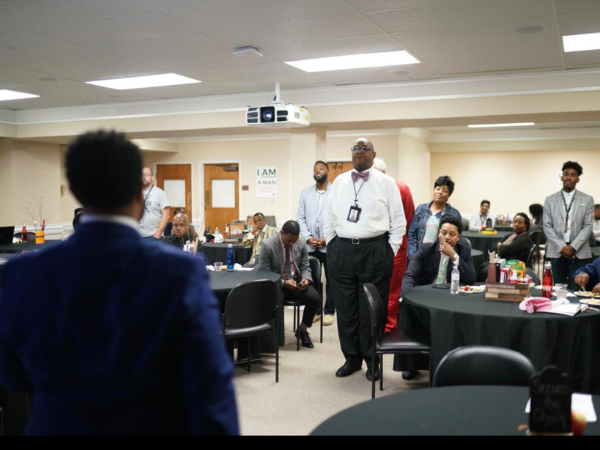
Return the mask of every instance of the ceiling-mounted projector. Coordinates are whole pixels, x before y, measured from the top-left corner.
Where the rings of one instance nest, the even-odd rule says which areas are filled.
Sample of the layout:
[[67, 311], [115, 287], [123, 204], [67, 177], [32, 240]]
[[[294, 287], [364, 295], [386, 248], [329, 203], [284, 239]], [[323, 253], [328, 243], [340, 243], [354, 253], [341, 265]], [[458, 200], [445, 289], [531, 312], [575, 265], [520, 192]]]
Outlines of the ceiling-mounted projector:
[[285, 128], [302, 127], [310, 125], [310, 116], [307, 108], [303, 107], [299, 107], [291, 104], [285, 104], [279, 100], [279, 83], [276, 83], [276, 89], [275, 96], [270, 105], [266, 106], [248, 107], [246, 114], [246, 124], [250, 126], [254, 126], [266, 128]]

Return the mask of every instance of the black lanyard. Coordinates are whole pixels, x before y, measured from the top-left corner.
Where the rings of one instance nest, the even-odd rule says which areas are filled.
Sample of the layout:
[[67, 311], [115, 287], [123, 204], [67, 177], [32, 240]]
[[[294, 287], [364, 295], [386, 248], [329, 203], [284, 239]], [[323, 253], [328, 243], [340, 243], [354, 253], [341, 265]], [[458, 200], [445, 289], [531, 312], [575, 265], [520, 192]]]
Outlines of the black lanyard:
[[566, 217], [564, 225], [564, 233], [566, 233], [568, 228], [569, 218], [569, 214], [574, 202], [575, 198], [576, 192], [574, 192], [568, 207], [567, 206], [563, 191], [561, 191], [561, 196], [566, 212]]
[[144, 198], [144, 203], [146, 202], [154, 186], [153, 184], [149, 191], [146, 195], [145, 200]]
[[353, 187], [355, 195], [355, 201], [354, 205], [355, 207], [358, 206], [357, 203], [357, 199], [360, 192], [365, 183], [365, 180], [363, 179], [362, 183], [357, 193], [354, 180], [353, 182]]

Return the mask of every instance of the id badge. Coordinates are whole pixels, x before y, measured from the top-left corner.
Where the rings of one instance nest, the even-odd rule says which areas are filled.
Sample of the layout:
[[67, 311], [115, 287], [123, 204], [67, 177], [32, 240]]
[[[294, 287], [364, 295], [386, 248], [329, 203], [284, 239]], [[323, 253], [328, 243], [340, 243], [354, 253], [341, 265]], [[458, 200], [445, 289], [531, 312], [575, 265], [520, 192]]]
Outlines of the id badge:
[[571, 242], [570, 233], [571, 232], [566, 232], [563, 234], [563, 238], [565, 242], [565, 243], [569, 243]]
[[359, 220], [362, 209], [355, 205], [356, 206], [351, 206], [349, 212], [347, 219], [348, 221], [356, 223]]

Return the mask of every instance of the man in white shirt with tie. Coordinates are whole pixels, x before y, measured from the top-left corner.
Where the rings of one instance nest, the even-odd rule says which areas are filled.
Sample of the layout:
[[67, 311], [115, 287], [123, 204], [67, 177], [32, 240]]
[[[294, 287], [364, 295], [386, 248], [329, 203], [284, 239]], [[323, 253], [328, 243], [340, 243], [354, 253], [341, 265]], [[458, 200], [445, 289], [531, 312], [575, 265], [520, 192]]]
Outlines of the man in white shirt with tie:
[[[335, 374], [339, 377], [346, 377], [361, 369], [363, 358], [367, 364], [367, 379], [371, 380], [371, 367], [378, 368], [378, 361], [371, 361], [371, 347], [372, 343], [369, 320], [368, 303], [363, 290], [363, 283], [373, 283], [379, 292], [387, 317], [387, 301], [393, 268], [393, 259], [401, 243], [406, 230], [406, 222], [401, 197], [393, 178], [373, 168], [373, 160], [376, 155], [372, 141], [360, 137], [351, 148], [354, 170], [339, 175], [332, 186], [331, 198], [336, 200], [327, 202], [324, 219], [325, 235], [328, 251], [329, 280], [338, 316], [338, 330], [341, 348], [346, 362]], [[374, 377], [379, 380], [379, 370], [375, 370]]]

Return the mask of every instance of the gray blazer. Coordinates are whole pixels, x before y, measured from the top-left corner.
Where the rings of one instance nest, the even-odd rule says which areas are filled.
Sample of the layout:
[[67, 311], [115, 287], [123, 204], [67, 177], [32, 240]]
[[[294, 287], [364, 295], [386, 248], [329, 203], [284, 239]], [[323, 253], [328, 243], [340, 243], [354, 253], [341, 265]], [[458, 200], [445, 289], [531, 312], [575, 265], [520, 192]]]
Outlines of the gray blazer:
[[[305, 189], [301, 193], [297, 215], [297, 220], [300, 226], [301, 234], [306, 241], [309, 237], [320, 238], [324, 238], [324, 231], [323, 212], [330, 195], [332, 183], [328, 182], [326, 191], [323, 195], [320, 206], [317, 209], [316, 184]], [[310, 253], [316, 250], [307, 244], [307, 251]], [[318, 250], [324, 253], [326, 252], [326, 246]]]
[[[267, 270], [281, 275], [284, 270], [284, 255], [281, 246], [280, 233], [278, 233], [267, 240], [262, 242], [258, 266], [258, 270]], [[296, 278], [300, 275], [302, 279], [306, 279], [312, 283], [311, 271], [308, 258], [308, 254], [304, 240], [301, 235], [298, 240], [292, 247], [292, 254], [296, 271]]]
[[[593, 197], [577, 190], [575, 196], [573, 206], [570, 213], [573, 217], [571, 228], [571, 241], [570, 245], [575, 249], [577, 258], [582, 259], [591, 258], [592, 254], [589, 244], [589, 237], [593, 230], [594, 210], [594, 201]], [[561, 191], [547, 197], [544, 204], [543, 219], [543, 225], [544, 233], [547, 238], [546, 245], [546, 256], [549, 258], [557, 258], [561, 256], [559, 252], [566, 244], [563, 238], [564, 224], [566, 214], [564, 208]]]

